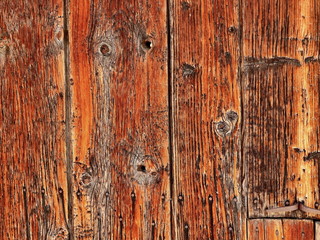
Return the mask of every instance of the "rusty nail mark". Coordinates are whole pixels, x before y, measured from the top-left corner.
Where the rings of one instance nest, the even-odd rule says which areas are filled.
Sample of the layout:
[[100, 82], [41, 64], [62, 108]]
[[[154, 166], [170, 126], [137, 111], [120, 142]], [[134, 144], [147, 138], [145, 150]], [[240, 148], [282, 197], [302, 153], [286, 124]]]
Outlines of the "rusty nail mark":
[[131, 198], [134, 200], [136, 197], [134, 192], [131, 193]]
[[315, 208], [318, 208], [319, 207], [319, 203], [317, 202], [315, 202]]
[[184, 197], [181, 193], [178, 197], [178, 201], [180, 202], [184, 201]]
[[290, 201], [288, 200], [285, 201], [285, 206], [289, 206], [290, 205]]
[[213, 198], [210, 194], [208, 198], [209, 202], [212, 202], [213, 200]]
[[254, 198], [253, 201], [254, 204], [257, 204], [258, 203], [258, 199], [256, 198]]

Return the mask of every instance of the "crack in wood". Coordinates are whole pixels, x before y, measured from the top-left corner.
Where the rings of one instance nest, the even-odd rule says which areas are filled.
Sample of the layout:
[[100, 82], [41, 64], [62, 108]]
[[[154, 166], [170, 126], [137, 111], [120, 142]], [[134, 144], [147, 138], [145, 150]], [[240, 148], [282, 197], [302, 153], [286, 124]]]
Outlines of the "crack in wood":
[[285, 65], [291, 65], [295, 66], [300, 67], [301, 65], [300, 61], [296, 59], [287, 57], [281, 57], [263, 58], [245, 57], [244, 60], [243, 70], [247, 71], [248, 70], [256, 70], [270, 68], [279, 67]]

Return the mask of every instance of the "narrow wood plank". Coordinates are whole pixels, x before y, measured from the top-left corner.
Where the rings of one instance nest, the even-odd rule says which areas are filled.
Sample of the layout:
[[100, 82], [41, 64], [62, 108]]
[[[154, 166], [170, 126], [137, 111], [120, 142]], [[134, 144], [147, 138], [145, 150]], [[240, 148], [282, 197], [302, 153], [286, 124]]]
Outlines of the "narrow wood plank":
[[166, 0], [138, 1], [120, 1], [116, 0], [106, 1], [88, 0], [82, 1], [70, 0], [70, 44], [74, 126], [73, 133], [73, 147], [75, 180], [74, 187], [74, 222], [76, 239], [170, 239], [170, 205], [168, 136], [168, 93]]
[[258, 5], [254, 0], [243, 0], [243, 81], [244, 137], [244, 160], [248, 166], [249, 217], [264, 216], [295, 216], [320, 218], [318, 214], [303, 214], [296, 211], [287, 213], [283, 212], [269, 214], [265, 212], [265, 208], [274, 208], [293, 204], [297, 201], [304, 201], [305, 205], [317, 209], [319, 205], [319, 160], [320, 152], [319, 132], [320, 82], [319, 37], [320, 15], [320, 2], [312, 0], [294, 1], [280, 0], [260, 0]]
[[310, 220], [288, 219], [253, 219], [248, 221], [248, 240], [289, 240], [293, 239], [298, 240], [314, 240], [314, 222]]
[[244, 208], [244, 197], [241, 190], [243, 184], [239, 127], [241, 122], [239, 69], [238, 60], [240, 56], [240, 43], [239, 1], [216, 0], [190, 1], [174, 0], [171, 7], [172, 39], [172, 85], [173, 147], [173, 174], [174, 178], [173, 189], [173, 221], [175, 232], [172, 239], [245, 239], [245, 222], [242, 215]]
[[315, 224], [315, 240], [320, 240], [320, 222], [318, 221], [316, 221]]
[[22, 0], [0, 0], [0, 138], [0, 157], [1, 161], [0, 178], [0, 239], [68, 239], [68, 201], [65, 153], [65, 116], [64, 112], [65, 94], [65, 89], [63, 33], [63, 0], [46, 1]]

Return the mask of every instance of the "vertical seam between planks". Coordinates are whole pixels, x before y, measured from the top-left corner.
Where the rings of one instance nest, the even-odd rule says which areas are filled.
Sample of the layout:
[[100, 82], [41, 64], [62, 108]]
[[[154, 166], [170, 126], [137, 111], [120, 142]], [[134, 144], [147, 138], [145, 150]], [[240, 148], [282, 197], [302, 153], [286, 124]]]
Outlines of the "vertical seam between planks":
[[73, 195], [72, 172], [72, 163], [73, 159], [72, 146], [71, 121], [71, 109], [72, 105], [71, 100], [71, 95], [70, 72], [70, 54], [69, 31], [69, 0], [63, 0], [63, 12], [64, 16], [63, 20], [64, 36], [64, 59], [65, 81], [65, 120], [66, 124], [65, 131], [66, 155], [67, 175], [67, 179], [68, 211], [68, 218], [67, 222], [68, 232], [68, 240], [74, 240], [73, 227]]
[[244, 120], [244, 102], [243, 83], [242, 79], [243, 73], [242, 75], [243, 53], [243, 14], [242, 16], [243, 10], [243, 0], [239, 0], [238, 13], [239, 31], [238, 29], [239, 39], [239, 43], [238, 41], [239, 46], [238, 73], [238, 79], [240, 87], [240, 110], [241, 114], [240, 129], [240, 154], [241, 154], [240, 158], [242, 170], [241, 171], [241, 179], [242, 183], [241, 190], [241, 194], [242, 198], [245, 193], [244, 200], [244, 208], [245, 216], [244, 222], [246, 223], [245, 230], [246, 235], [243, 239], [248, 239], [248, 225], [249, 223], [247, 219], [249, 215], [248, 200], [248, 176], [247, 171], [248, 173], [247, 165], [245, 161], [244, 152], [244, 129], [245, 125]]
[[173, 64], [172, 57], [172, 50], [171, 25], [172, 21], [171, 20], [171, 0], [166, 0], [166, 4], [167, 38], [167, 52], [168, 60], [167, 58], [168, 86], [168, 121], [169, 143], [169, 159], [170, 173], [169, 177], [170, 187], [170, 230], [171, 240], [175, 239], [174, 230], [175, 229], [173, 209], [174, 209], [174, 172], [173, 139], [173, 108], [172, 110], [173, 105], [172, 100], [173, 102], [173, 88], [172, 65]]

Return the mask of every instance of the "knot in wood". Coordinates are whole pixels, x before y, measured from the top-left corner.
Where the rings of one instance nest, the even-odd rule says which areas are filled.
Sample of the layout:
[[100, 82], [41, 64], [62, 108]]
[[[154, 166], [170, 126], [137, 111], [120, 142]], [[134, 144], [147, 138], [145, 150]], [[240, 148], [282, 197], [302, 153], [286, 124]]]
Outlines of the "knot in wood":
[[138, 152], [134, 154], [133, 155], [131, 161], [131, 166], [132, 178], [140, 184], [143, 185], [149, 185], [158, 183], [160, 180], [160, 173], [161, 169], [158, 165], [156, 160], [153, 156], [147, 155], [142, 155], [142, 152]]
[[102, 43], [100, 47], [100, 51], [103, 56], [109, 56], [111, 53], [111, 49], [110, 45], [106, 43]]
[[226, 120], [232, 122], [230, 123], [234, 124], [236, 123], [238, 119], [238, 115], [235, 111], [231, 110], [229, 111], [225, 114], [225, 116]]
[[81, 179], [80, 185], [87, 188], [88, 187], [90, 187], [92, 179], [91, 175], [88, 173], [86, 172], [82, 174]]
[[216, 123], [215, 127], [215, 131], [220, 137], [224, 137], [230, 133], [232, 128], [230, 124], [226, 121], [221, 121], [217, 123]]
[[185, 63], [184, 63], [182, 67], [182, 73], [183, 77], [187, 77], [193, 75], [195, 72], [196, 68], [193, 66], [189, 64]]
[[221, 137], [224, 137], [231, 134], [232, 130], [233, 131], [238, 120], [238, 115], [235, 111], [231, 110], [230, 110], [226, 112], [222, 118], [222, 120], [216, 123], [214, 129], [217, 135]]

